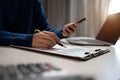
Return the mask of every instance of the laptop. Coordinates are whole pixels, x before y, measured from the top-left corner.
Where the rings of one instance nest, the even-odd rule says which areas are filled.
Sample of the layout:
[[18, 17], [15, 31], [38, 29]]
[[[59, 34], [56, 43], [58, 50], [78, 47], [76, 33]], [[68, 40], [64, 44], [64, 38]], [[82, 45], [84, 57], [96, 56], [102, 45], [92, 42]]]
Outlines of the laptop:
[[120, 13], [116, 13], [116, 14], [109, 15], [105, 21], [102, 27], [99, 32], [95, 38], [87, 37], [88, 38], [82, 37], [70, 37], [66, 39], [68, 42], [72, 44], [83, 45], [98, 46], [106, 46], [115, 45], [115, 44], [119, 38], [120, 36]]

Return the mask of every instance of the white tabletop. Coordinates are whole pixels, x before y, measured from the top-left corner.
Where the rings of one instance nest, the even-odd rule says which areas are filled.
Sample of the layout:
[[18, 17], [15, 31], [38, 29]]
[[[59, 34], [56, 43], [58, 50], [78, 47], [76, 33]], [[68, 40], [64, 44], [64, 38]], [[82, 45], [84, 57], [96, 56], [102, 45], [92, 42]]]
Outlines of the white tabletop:
[[[67, 58], [56, 56], [50, 55], [43, 53], [30, 51], [19, 49], [14, 48], [10, 47], [5, 47], [1, 46], [0, 49], [0, 65], [16, 64], [25, 63], [33, 63], [48, 62], [52, 63], [57, 66], [61, 68], [69, 71], [70, 73], [75, 74], [86, 75], [90, 75], [94, 77], [95, 77], [96, 80], [120, 80], [120, 49], [119, 51], [120, 47], [120, 42], [119, 40], [115, 46], [108, 47], [106, 47], [110, 49], [110, 52], [101, 56], [95, 58], [87, 61], [83, 61]], [[96, 47], [94, 46], [88, 46], [91, 47]], [[104, 48], [103, 46], [102, 48]]]

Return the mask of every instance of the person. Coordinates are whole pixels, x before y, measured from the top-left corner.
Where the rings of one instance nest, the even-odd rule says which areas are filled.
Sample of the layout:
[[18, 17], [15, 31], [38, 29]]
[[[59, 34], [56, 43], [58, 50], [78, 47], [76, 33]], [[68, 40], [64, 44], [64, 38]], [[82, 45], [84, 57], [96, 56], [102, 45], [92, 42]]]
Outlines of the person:
[[[60, 39], [67, 37], [68, 37], [76, 31], [77, 25], [74, 23], [69, 23], [63, 26], [63, 28], [59, 29], [55, 29], [50, 26], [46, 17], [45, 14], [43, 7], [41, 2], [43, 1], [39, 0], [0, 0], [0, 46], [5, 46], [14, 45], [23, 46], [39, 48], [48, 49], [52, 47], [57, 43], [60, 43]], [[38, 33], [34, 33], [35, 29], [38, 29], [42, 32]]]

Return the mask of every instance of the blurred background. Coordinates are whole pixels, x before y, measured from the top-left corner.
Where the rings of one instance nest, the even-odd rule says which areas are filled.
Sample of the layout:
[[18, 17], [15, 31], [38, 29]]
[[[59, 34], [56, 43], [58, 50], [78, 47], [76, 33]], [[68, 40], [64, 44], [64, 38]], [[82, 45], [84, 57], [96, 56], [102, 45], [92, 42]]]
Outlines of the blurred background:
[[[86, 17], [87, 20], [84, 22], [78, 25], [79, 26], [77, 32], [71, 36], [81, 36], [92, 37], [96, 36], [96, 35], [99, 31], [99, 30], [103, 24], [107, 16], [112, 13], [116, 11], [113, 10], [116, 4], [116, 3], [120, 3], [120, 0], [42, 0], [43, 2], [43, 4], [47, 18], [48, 18], [49, 24], [55, 28], [57, 28], [61, 27], [66, 24], [70, 22], [74, 22], [84, 17]], [[117, 12], [119, 12], [120, 11], [120, 7], [118, 4], [117, 6]]]

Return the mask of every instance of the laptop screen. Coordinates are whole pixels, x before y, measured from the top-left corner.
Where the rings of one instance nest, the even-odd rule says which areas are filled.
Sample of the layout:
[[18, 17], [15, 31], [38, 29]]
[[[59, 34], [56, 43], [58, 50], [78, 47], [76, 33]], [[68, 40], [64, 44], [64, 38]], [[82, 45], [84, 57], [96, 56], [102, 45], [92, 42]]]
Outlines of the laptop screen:
[[108, 42], [114, 44], [115, 44], [118, 39], [119, 39], [120, 33], [120, 13], [116, 13], [118, 14], [113, 14], [108, 16], [101, 29], [96, 37], [96, 39]]

